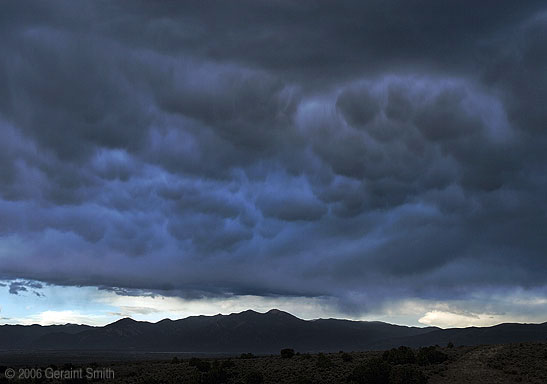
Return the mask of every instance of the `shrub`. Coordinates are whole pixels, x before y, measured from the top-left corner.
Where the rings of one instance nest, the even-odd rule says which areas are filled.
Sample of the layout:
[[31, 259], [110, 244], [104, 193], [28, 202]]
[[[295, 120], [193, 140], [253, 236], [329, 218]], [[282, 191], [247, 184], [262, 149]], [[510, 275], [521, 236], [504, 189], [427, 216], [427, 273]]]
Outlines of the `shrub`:
[[418, 364], [423, 365], [438, 364], [442, 363], [448, 359], [448, 355], [442, 352], [437, 350], [433, 345], [429, 347], [424, 347], [419, 349], [417, 356], [417, 360]]
[[252, 371], [247, 374], [245, 381], [246, 384], [263, 384], [264, 380], [264, 377], [262, 373], [258, 371]]
[[383, 353], [382, 358], [383, 360], [393, 364], [412, 364], [416, 362], [416, 357], [413, 350], [411, 348], [404, 346], [400, 346], [398, 349], [394, 348], [390, 350]]
[[201, 372], [206, 372], [210, 370], [211, 366], [209, 362], [208, 361], [204, 361], [198, 358], [192, 357], [189, 361], [189, 366], [191, 366], [195, 367]]
[[295, 354], [295, 353], [294, 349], [289, 348], [285, 348], [280, 351], [280, 354], [282, 358], [292, 358]]
[[254, 354], [250, 353], [243, 353], [240, 355], [240, 359], [250, 359], [255, 357]]
[[230, 359], [226, 360], [223, 360], [221, 364], [221, 367], [224, 369], [229, 369], [235, 367], [235, 363]]
[[342, 353], [341, 357], [344, 362], [349, 362], [353, 361], [353, 357], [348, 353], [344, 352], [345, 353]]
[[191, 357], [193, 358], [190, 358], [188, 362], [189, 366], [197, 366], [197, 364], [202, 360], [200, 359], [195, 357]]
[[295, 384], [313, 384], [314, 382], [311, 378], [304, 376], [300, 375], [299, 377], [298, 375], [295, 381]]
[[359, 384], [389, 384], [389, 382], [391, 367], [388, 363], [379, 358], [374, 358], [354, 368], [353, 372], [348, 378], [348, 383]]
[[415, 366], [411, 365], [399, 365], [392, 367], [389, 377], [389, 384], [427, 384], [427, 378], [421, 370]]
[[454, 345], [450, 340], [447, 345], [447, 348], [454, 348]]
[[202, 384], [223, 384], [227, 382], [228, 377], [227, 373], [219, 362], [215, 362], [212, 366], [210, 370], [202, 376], [201, 381]]
[[174, 364], [178, 364], [179, 362], [178, 356], [177, 358], [176, 356], [172, 358], [171, 363]]
[[332, 362], [331, 359], [324, 354], [323, 353], [319, 353], [319, 354], [317, 357], [316, 363], [316, 367], [320, 369], [327, 369], [331, 367], [332, 366]]

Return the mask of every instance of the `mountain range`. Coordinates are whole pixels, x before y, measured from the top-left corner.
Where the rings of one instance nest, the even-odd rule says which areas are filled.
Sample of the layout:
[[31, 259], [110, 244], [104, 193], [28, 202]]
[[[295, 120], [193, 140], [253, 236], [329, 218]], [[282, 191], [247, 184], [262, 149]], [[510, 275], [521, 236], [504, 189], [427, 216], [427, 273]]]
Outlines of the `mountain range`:
[[547, 323], [537, 324], [506, 323], [490, 327], [477, 327], [442, 329], [435, 327], [410, 327], [379, 322], [357, 321], [334, 319], [303, 320], [283, 311], [274, 309], [262, 314], [251, 310], [228, 315], [194, 316], [178, 320], [166, 319], [155, 323], [136, 321], [127, 317], [102, 327], [70, 324], [47, 326], [0, 325], [0, 350], [31, 350], [144, 351], [218, 353], [278, 353], [281, 348], [293, 348], [300, 352], [335, 351], [343, 350], [350, 351], [384, 349], [405, 345], [415, 347], [439, 344], [471, 345], [539, 341], [547, 341]]

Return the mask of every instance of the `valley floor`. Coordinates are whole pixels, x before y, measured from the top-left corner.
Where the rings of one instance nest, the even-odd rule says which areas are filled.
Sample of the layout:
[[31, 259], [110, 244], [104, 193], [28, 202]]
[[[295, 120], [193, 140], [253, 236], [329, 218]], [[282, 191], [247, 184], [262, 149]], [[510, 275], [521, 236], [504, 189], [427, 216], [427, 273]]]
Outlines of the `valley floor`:
[[[388, 352], [345, 352], [322, 354], [296, 354], [288, 359], [277, 355], [256, 357], [249, 354], [238, 357], [196, 358], [181, 356], [126, 355], [116, 358], [115, 354], [108, 355], [108, 360], [99, 356], [88, 355], [70, 356], [56, 354], [66, 360], [53, 363], [45, 355], [20, 353], [8, 355], [0, 353], [0, 383], [22, 383], [26, 382], [65, 383], [87, 382], [130, 383], [249, 384], [262, 384], [361, 383], [411, 384], [472, 383], [492, 384], [517, 383], [547, 383], [547, 343], [521, 343], [502, 345], [488, 345], [473, 347], [436, 347], [420, 350], [402, 348]], [[15, 373], [16, 377], [12, 379], [5, 377]]]

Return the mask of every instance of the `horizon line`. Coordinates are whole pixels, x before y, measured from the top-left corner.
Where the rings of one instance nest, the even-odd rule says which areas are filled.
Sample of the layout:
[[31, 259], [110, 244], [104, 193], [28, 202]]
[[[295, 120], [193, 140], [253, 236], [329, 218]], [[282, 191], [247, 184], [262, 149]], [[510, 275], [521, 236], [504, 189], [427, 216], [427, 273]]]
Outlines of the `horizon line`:
[[173, 319], [169, 317], [164, 318], [157, 321], [137, 320], [129, 316], [120, 317], [116, 320], [102, 325], [94, 325], [83, 323], [73, 323], [69, 322], [65, 323], [39, 324], [40, 323], [24, 324], [19, 323], [15, 324], [3, 323], [0, 327], [5, 326], [21, 326], [25, 327], [36, 326], [44, 327], [55, 326], [67, 326], [71, 325], [78, 326], [84, 326], [94, 328], [101, 328], [109, 326], [124, 320], [130, 320], [139, 323], [157, 324], [167, 320], [175, 322], [184, 320], [195, 317], [210, 317], [240, 315], [249, 312], [255, 313], [261, 315], [265, 315], [274, 312], [284, 313], [299, 320], [309, 322], [321, 320], [334, 320], [365, 323], [381, 323], [395, 326], [413, 328], [429, 328], [446, 330], [451, 329], [482, 328], [490, 328], [506, 324], [535, 325], [547, 324], [547, 321], [541, 322], [502, 322], [491, 325], [483, 326], [477, 326], [473, 325], [457, 327], [445, 327], [430, 325], [417, 326], [413, 325], [400, 324], [378, 320], [360, 320], [332, 317], [321, 317], [310, 319], [303, 319], [289, 312], [281, 310], [276, 308], [272, 308], [264, 312], [260, 312], [250, 308], [239, 312], [233, 312], [226, 314], [218, 313], [213, 315], [201, 314], [189, 315], [189, 316]]

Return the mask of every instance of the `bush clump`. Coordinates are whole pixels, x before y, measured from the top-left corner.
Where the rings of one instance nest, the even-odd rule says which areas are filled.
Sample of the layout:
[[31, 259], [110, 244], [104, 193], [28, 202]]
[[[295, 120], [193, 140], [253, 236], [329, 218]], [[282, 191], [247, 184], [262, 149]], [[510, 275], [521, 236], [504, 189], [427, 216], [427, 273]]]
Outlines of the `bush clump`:
[[424, 347], [419, 349], [417, 356], [417, 361], [419, 365], [424, 365], [439, 364], [444, 362], [448, 359], [448, 355], [440, 351], [434, 346]]
[[353, 361], [353, 358], [349, 353], [343, 352], [341, 355], [342, 360], [345, 362], [349, 362]]
[[194, 357], [189, 360], [189, 366], [195, 367], [201, 372], [207, 372], [211, 369], [211, 365], [208, 361], [204, 361], [198, 358]]
[[319, 369], [327, 369], [331, 367], [332, 366], [332, 362], [330, 358], [324, 354], [323, 353], [319, 353], [317, 357], [316, 363], [316, 367]]
[[240, 355], [240, 359], [250, 359], [255, 357], [256, 356], [252, 353], [243, 353]]
[[227, 359], [222, 361], [221, 366], [224, 369], [228, 369], [233, 368], [235, 367], [235, 363], [230, 359]]
[[309, 377], [305, 377], [307, 376], [299, 375], [301, 376], [297, 376], [294, 382], [296, 384], [312, 384], [315, 382]]
[[264, 382], [264, 378], [263, 374], [259, 371], [252, 371], [247, 374], [247, 375], [245, 379], [245, 383], [248, 384], [263, 384]]
[[200, 380], [201, 384], [223, 384], [227, 382], [228, 378], [228, 374], [223, 367], [221, 363], [215, 362], [212, 366], [208, 372], [204, 373]]
[[426, 384], [428, 380], [424, 374], [417, 366], [413, 365], [398, 365], [391, 368], [389, 379], [389, 384]]
[[289, 348], [285, 348], [280, 351], [281, 358], [292, 358], [295, 354], [295, 353], [294, 349]]
[[356, 367], [355, 368], [348, 378], [348, 382], [354, 384], [389, 384], [391, 370], [391, 366], [387, 362], [380, 358], [374, 358]]
[[410, 348], [405, 346], [401, 346], [398, 348], [394, 348], [390, 350], [383, 353], [382, 358], [383, 360], [395, 365], [402, 364], [414, 364], [416, 361], [416, 357], [413, 350]]

